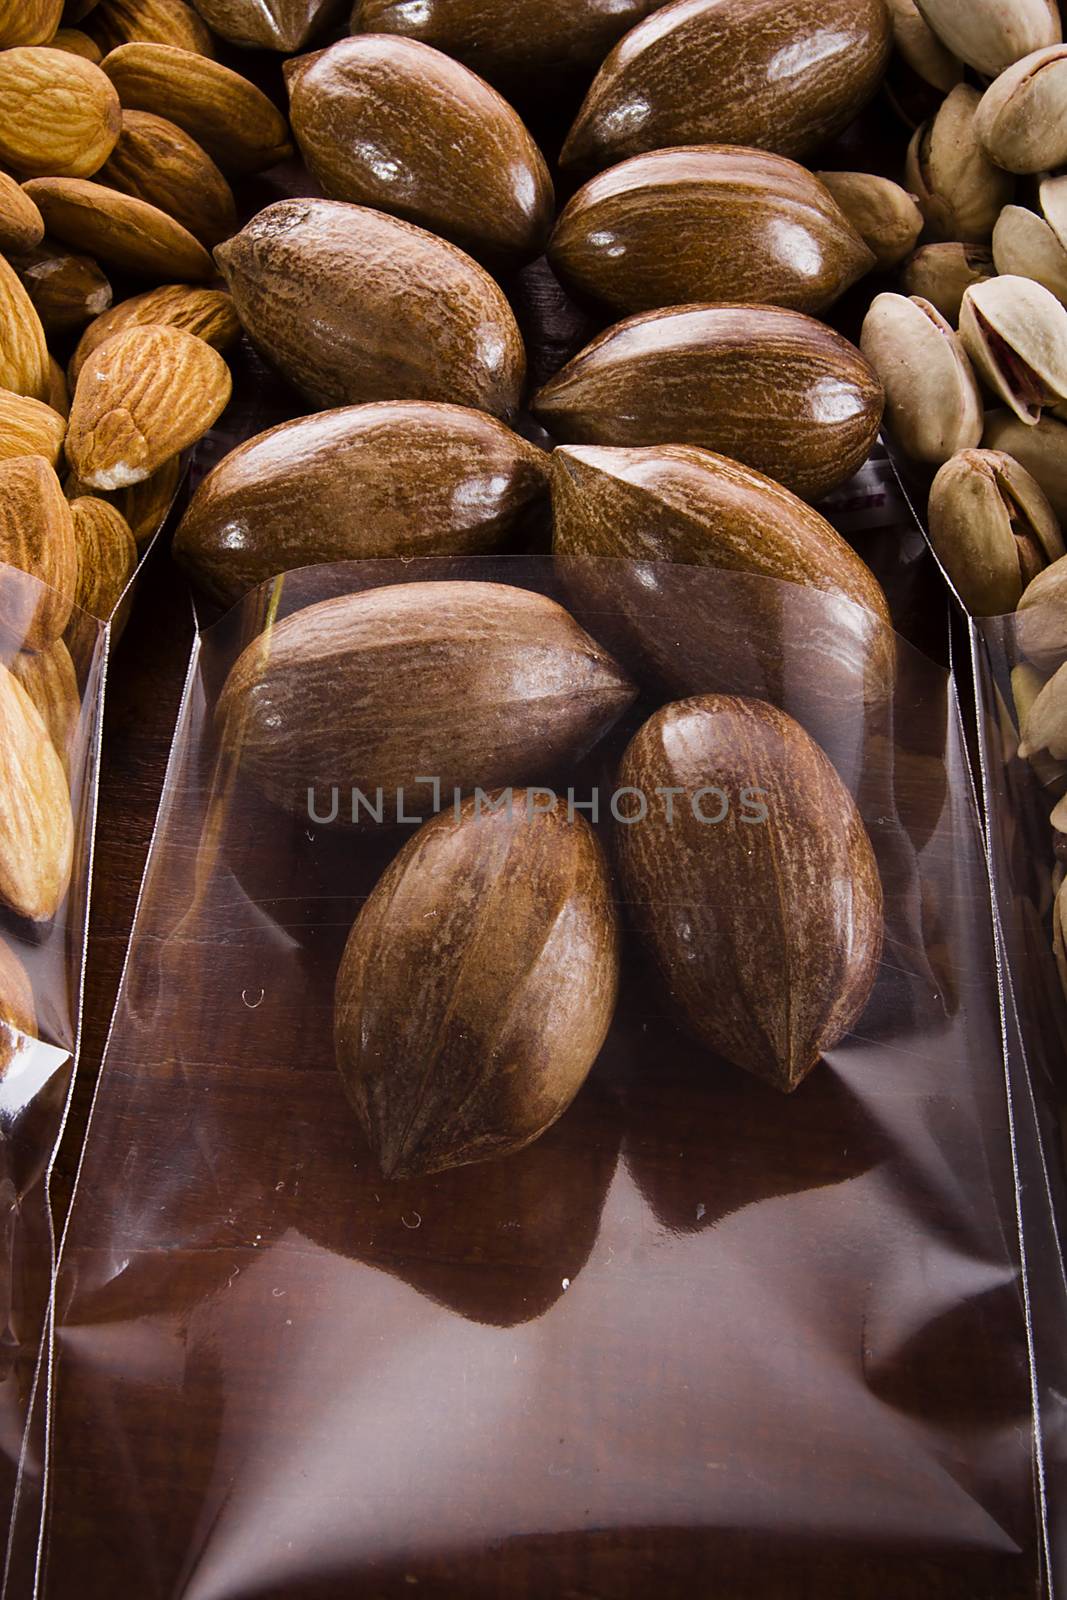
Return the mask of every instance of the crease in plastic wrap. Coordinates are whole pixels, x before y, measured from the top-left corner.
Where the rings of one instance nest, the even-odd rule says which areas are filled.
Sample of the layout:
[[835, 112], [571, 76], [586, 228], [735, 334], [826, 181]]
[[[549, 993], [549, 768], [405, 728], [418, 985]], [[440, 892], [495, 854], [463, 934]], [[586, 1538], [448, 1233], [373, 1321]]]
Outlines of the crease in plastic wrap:
[[[1006, 1046], [985, 859], [952, 679], [851, 603], [767, 579], [694, 568], [604, 563], [557, 572], [544, 557], [363, 563], [302, 570], [266, 586], [198, 638], [56, 1286], [46, 1507], [35, 1593], [53, 1600], [131, 1593], [174, 1600], [284, 1600], [397, 1595], [903, 1595], [1009, 1600], [1049, 1589], [1041, 1419], [1034, 1402], [1034, 1292], [1020, 1247], [1019, 1174], [1006, 1086]], [[565, 1116], [521, 1153], [420, 1178], [383, 1180], [345, 1097], [334, 1059], [332, 995], [343, 947], [359, 908], [413, 828], [324, 825], [274, 807], [238, 768], [214, 721], [220, 690], [244, 645], [306, 606], [341, 594], [431, 580], [501, 582], [558, 598], [639, 683], [640, 698], [585, 754], [534, 779], [563, 793], [613, 792], [622, 750], [646, 717], [677, 697], [724, 692], [770, 700], [817, 738], [856, 800], [874, 848], [885, 900], [885, 944], [871, 998], [851, 1029], [790, 1096], [723, 1062], [674, 1026], [641, 946], [627, 933], [618, 1010], [593, 1071]], [[611, 854], [617, 827], [605, 803], [598, 833]]]
[[3, 1226], [0, 1238], [0, 1507], [5, 1558], [17, 1477], [40, 1474], [44, 1434], [28, 1425], [47, 1319], [56, 1248], [49, 1201], [50, 1173], [68, 1109], [80, 1039], [107, 636], [106, 626], [76, 609], [39, 580], [0, 563], [0, 1183]]

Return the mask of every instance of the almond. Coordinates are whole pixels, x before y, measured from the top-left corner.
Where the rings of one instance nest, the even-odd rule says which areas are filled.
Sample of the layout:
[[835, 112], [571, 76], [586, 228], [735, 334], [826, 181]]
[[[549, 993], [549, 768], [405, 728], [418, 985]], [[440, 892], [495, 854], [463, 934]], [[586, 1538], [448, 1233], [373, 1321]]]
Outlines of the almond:
[[69, 619], [77, 576], [77, 559], [72, 516], [55, 471], [42, 456], [23, 456], [0, 461], [0, 561], [34, 576], [44, 586], [33, 596], [23, 583], [2, 594], [3, 606], [0, 618], [15, 631], [21, 631], [26, 649], [45, 649], [61, 635]]
[[40, 45], [49, 42], [56, 32], [63, 12], [63, 0], [0, 0], [0, 48]]
[[47, 404], [65, 420], [69, 418], [70, 404], [70, 396], [64, 371], [53, 356], [50, 361], [51, 382]]
[[87, 320], [98, 316], [110, 306], [112, 299], [111, 285], [95, 261], [87, 256], [70, 252], [49, 241], [19, 256], [14, 264], [37, 312], [47, 336], [63, 335], [83, 326]]
[[105, 342], [81, 368], [75, 392], [66, 444], [67, 458], [80, 479], [90, 487], [111, 490], [126, 487], [150, 476], [163, 462], [200, 438], [221, 414], [231, 395], [231, 377], [225, 361], [204, 341], [175, 327], [152, 326], [126, 329]]
[[22, 963], [8, 944], [0, 939], [0, 1077], [9, 1069], [21, 1047], [20, 1035], [34, 1037], [37, 1030], [37, 1024], [32, 986]]
[[12, 661], [11, 670], [39, 712], [68, 775], [70, 754], [81, 711], [81, 702], [77, 676], [72, 658], [65, 642], [59, 638], [48, 649], [34, 653], [22, 651]]
[[0, 459], [9, 459], [21, 456], [43, 456], [54, 468], [58, 465], [66, 432], [66, 421], [51, 405], [0, 388]]
[[232, 190], [214, 162], [186, 132], [162, 118], [146, 112], [124, 111], [119, 141], [98, 177], [112, 188], [154, 205], [179, 222], [203, 244], [209, 248], [237, 230], [237, 213]]
[[117, 88], [123, 108], [151, 112], [176, 124], [200, 144], [225, 173], [244, 174], [264, 170], [293, 155], [287, 121], [270, 100], [251, 83], [226, 67], [193, 52], [164, 44], [137, 43], [121, 46], [104, 58], [103, 69]]
[[0, 173], [0, 252], [7, 254], [25, 251], [40, 243], [44, 233], [44, 222], [37, 207], [16, 181], [5, 173]]
[[182, 466], [180, 454], [170, 458], [146, 479], [121, 492], [116, 502], [123, 513], [140, 550], [158, 533], [174, 502], [181, 479]]
[[99, 0], [89, 17], [88, 26], [95, 40], [106, 53], [127, 43], [146, 42], [170, 45], [211, 57], [215, 54], [211, 32], [197, 13], [181, 0]]
[[46, 398], [50, 388], [49, 352], [40, 318], [16, 271], [0, 255], [0, 385], [18, 393], [42, 400]]
[[108, 339], [130, 327], [152, 325], [177, 327], [202, 339], [217, 350], [225, 350], [239, 334], [240, 326], [232, 298], [226, 291], [182, 285], [166, 285], [121, 302], [99, 317], [85, 331], [70, 362], [70, 378], [75, 384], [86, 357]]
[[80, 57], [50, 48], [19, 47], [0, 53], [0, 160], [21, 174], [85, 177], [97, 171], [110, 154], [120, 132], [121, 112], [118, 94], [99, 66]]
[[0, 665], [0, 899], [19, 916], [38, 923], [55, 917], [67, 891], [73, 862], [74, 829], [69, 790], [63, 766], [42, 717], [23, 687], [9, 669]]
[[42, 211], [48, 232], [77, 249], [83, 249], [122, 271], [149, 278], [208, 281], [216, 274], [209, 253], [182, 225], [155, 206], [100, 184], [77, 179], [39, 178], [27, 183], [27, 191]]
[[70, 503], [77, 547], [78, 571], [75, 601], [82, 611], [103, 621], [111, 619], [136, 569], [138, 557], [136, 543], [125, 519], [112, 504], [94, 497], [79, 497]]
[[74, 54], [99, 65], [103, 58], [103, 54], [96, 42], [85, 33], [75, 28], [64, 28], [59, 30], [49, 42], [51, 47]]

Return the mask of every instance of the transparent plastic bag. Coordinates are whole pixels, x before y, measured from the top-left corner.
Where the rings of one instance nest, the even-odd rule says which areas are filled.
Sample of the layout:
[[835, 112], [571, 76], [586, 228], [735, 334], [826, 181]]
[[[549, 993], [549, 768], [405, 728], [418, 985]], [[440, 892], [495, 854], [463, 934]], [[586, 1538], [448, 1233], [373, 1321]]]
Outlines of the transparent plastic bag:
[[[1017, 1158], [988, 879], [954, 685], [946, 672], [832, 596], [709, 569], [606, 565], [569, 590], [546, 558], [479, 559], [310, 568], [275, 581], [199, 636], [57, 1282], [47, 1495], [37, 1592], [48, 1600], [125, 1592], [195, 1600], [409, 1594], [773, 1595], [1023, 1597], [1048, 1580], [1043, 1447], [1030, 1337], [1037, 1292], [1020, 1246]], [[716, 1059], [674, 1027], [638, 944], [628, 942], [618, 1012], [593, 1073], [566, 1115], [519, 1155], [389, 1184], [377, 1174], [333, 1063], [333, 985], [342, 947], [361, 904], [405, 838], [405, 829], [313, 825], [266, 802], [220, 746], [213, 712], [230, 666], [259, 631], [324, 598], [433, 578], [514, 584], [561, 598], [638, 679], [642, 697], [586, 756], [543, 780], [579, 792], [611, 786], [628, 737], [667, 698], [727, 688], [767, 698], [818, 733], [867, 823], [885, 895], [885, 947], [871, 999], [853, 1028], [788, 1098]], [[736, 619], [760, 619], [756, 648]]]

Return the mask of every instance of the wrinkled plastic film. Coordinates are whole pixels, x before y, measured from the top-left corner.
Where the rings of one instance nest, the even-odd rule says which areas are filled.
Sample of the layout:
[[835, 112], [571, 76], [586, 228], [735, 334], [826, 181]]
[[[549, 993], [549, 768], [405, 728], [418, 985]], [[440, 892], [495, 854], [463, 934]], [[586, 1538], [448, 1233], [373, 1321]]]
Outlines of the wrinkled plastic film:
[[[1032, 1595], [1045, 1565], [1031, 1363], [988, 885], [963, 744], [948, 675], [843, 602], [761, 578], [659, 566], [556, 575], [545, 560], [514, 559], [309, 568], [266, 587], [200, 638], [76, 1197], [57, 1290], [49, 1496], [39, 1593], [111, 1594], [116, 1586], [198, 1600], [241, 1594], [464, 1592], [692, 1593], [714, 1580], [751, 1596], [803, 1582], [841, 1592]], [[341, 949], [361, 903], [405, 836], [392, 830], [317, 827], [272, 808], [229, 763], [214, 733], [213, 706], [235, 655], [264, 626], [331, 594], [431, 577], [481, 578], [549, 591], [640, 678], [642, 700], [559, 784], [611, 783], [625, 741], [648, 713], [675, 695], [725, 688], [771, 699], [821, 738], [867, 822], [886, 896], [886, 946], [873, 995], [855, 1029], [788, 1098], [687, 1041], [663, 1012], [640, 948], [628, 944], [619, 1011], [595, 1070], [567, 1115], [518, 1156], [386, 1185], [374, 1170], [333, 1063], [332, 991]]]

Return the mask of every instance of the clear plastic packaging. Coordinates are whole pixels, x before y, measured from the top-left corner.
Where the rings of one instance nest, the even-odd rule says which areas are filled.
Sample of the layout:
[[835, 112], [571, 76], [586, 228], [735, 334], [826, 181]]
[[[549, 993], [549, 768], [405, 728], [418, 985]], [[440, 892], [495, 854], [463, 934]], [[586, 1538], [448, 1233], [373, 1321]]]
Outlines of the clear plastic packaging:
[[[511, 558], [312, 567], [269, 584], [199, 637], [59, 1271], [50, 1387], [46, 1507], [36, 1593], [49, 1600], [131, 1593], [197, 1600], [423, 1593], [477, 1595], [910, 1595], [1006, 1600], [1050, 1591], [1049, 1441], [1037, 1397], [1064, 1390], [1050, 1331], [1061, 1324], [1046, 1281], [1047, 1191], [1039, 1192], [1025, 1076], [998, 967], [985, 854], [954, 684], [947, 672], [845, 602], [789, 585], [706, 569], [616, 564], [560, 575], [547, 558]], [[767, 698], [817, 734], [858, 805], [874, 847], [885, 898], [885, 949], [864, 1014], [793, 1095], [785, 1097], [691, 1043], [665, 1012], [640, 945], [627, 941], [618, 1013], [596, 1066], [570, 1110], [538, 1141], [513, 1157], [389, 1184], [377, 1174], [333, 1063], [333, 988], [341, 951], [359, 907], [411, 829], [311, 824], [266, 802], [220, 746], [214, 710], [230, 666], [259, 631], [324, 598], [431, 579], [503, 582], [559, 597], [640, 682], [641, 698], [581, 761], [543, 777], [559, 791], [611, 793], [626, 740], [665, 700], [717, 689]], [[37, 1552], [36, 1527], [27, 1515], [20, 1548]]]

